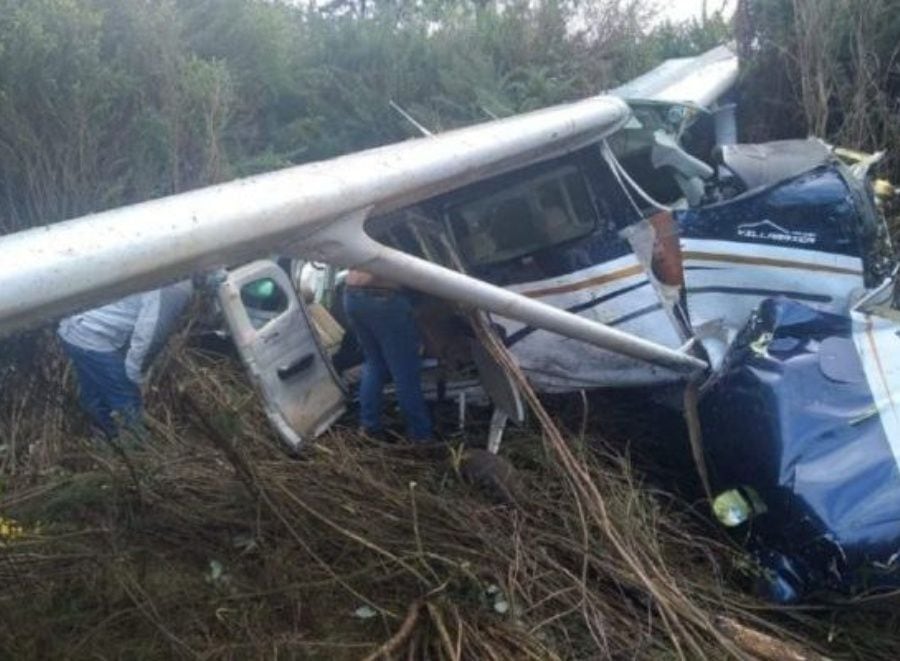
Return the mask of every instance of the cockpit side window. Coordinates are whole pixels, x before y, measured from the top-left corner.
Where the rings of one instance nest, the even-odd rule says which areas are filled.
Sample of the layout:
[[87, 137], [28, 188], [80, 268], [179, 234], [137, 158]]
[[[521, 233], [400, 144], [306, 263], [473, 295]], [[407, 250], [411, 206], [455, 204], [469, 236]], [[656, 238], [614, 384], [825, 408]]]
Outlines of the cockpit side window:
[[503, 262], [539, 252], [543, 249], [579, 238], [593, 231], [597, 224], [597, 214], [591, 201], [586, 182], [580, 171], [574, 165], [564, 165], [506, 186], [482, 196], [450, 206], [447, 210], [447, 217], [457, 245], [465, 260], [472, 266], [484, 266]]

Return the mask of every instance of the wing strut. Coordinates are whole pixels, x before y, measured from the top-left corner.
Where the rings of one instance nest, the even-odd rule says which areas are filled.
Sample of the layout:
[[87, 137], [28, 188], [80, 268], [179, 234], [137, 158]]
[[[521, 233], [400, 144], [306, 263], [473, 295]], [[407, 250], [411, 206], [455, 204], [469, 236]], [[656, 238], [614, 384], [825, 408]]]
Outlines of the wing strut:
[[690, 373], [707, 369], [708, 365], [700, 359], [555, 307], [375, 242], [362, 230], [362, 220], [367, 214], [363, 211], [349, 216], [311, 237], [317, 246], [315, 259], [349, 267], [357, 267], [443, 299], [455, 301], [539, 328], [681, 373]]

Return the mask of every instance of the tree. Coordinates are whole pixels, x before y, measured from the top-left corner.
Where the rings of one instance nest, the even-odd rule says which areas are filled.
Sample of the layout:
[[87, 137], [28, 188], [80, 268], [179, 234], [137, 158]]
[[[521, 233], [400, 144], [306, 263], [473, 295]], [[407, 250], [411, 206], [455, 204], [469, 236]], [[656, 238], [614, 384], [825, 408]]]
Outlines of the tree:
[[[858, 0], [854, 3], [838, 0], [741, 0], [738, 10], [737, 32], [743, 59], [747, 65], [743, 87], [745, 96], [754, 98], [755, 121], [747, 122], [752, 137], [814, 134], [840, 144], [870, 151], [885, 149], [895, 151], [900, 144], [900, 127], [896, 120], [900, 106], [900, 17], [892, 0]], [[900, 173], [900, 161], [893, 157], [892, 165], [895, 173]]]
[[684, 54], [712, 45], [725, 28], [719, 24], [648, 27], [651, 16], [644, 0], [335, 0], [327, 4], [249, 0], [0, 0], [0, 231], [10, 231], [244, 175], [408, 138], [415, 131], [390, 105], [395, 101], [435, 131], [588, 96], [640, 73], [663, 57]]

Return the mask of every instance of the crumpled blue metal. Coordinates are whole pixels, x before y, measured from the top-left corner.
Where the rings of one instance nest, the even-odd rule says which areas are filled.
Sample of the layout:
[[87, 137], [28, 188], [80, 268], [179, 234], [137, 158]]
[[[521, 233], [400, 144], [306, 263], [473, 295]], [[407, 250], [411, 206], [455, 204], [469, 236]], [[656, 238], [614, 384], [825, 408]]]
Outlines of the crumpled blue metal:
[[764, 592], [777, 601], [793, 602], [815, 593], [832, 592], [848, 595], [900, 585], [900, 472], [889, 445], [852, 339], [850, 317], [820, 312], [804, 304], [784, 299], [766, 299], [734, 342], [721, 368], [704, 390], [700, 405], [700, 418], [710, 477], [715, 493], [734, 488], [753, 488], [767, 508], [741, 528], [760, 560], [770, 583]]

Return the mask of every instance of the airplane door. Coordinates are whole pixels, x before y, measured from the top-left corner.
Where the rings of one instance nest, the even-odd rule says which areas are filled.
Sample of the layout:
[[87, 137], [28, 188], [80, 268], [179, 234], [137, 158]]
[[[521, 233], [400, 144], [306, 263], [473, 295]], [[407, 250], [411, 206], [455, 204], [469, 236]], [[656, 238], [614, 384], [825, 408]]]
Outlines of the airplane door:
[[305, 441], [315, 438], [327, 429], [345, 411], [345, 393], [312, 327], [305, 305], [297, 297], [286, 273], [275, 262], [260, 260], [230, 271], [218, 289], [218, 298], [239, 354], [263, 400], [267, 416], [288, 448], [296, 452]]

